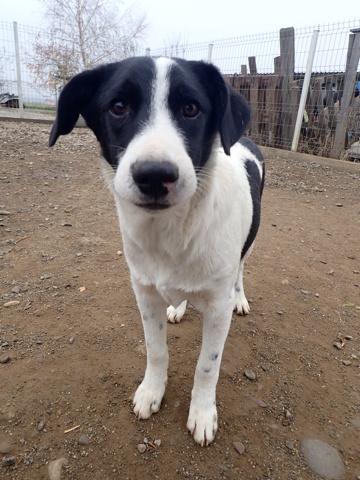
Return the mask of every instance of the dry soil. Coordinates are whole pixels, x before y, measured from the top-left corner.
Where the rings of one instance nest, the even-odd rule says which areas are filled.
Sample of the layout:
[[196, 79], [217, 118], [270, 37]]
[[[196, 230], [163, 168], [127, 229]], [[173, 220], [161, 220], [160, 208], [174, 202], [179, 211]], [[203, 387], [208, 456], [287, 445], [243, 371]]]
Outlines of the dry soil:
[[267, 175], [260, 232], [245, 271], [245, 290], [251, 301], [251, 314], [245, 317], [234, 316], [224, 353], [217, 393], [219, 428], [215, 442], [205, 449], [195, 444], [186, 427], [193, 377], [201, 342], [201, 316], [190, 307], [181, 323], [167, 326], [170, 356], [169, 379], [161, 411], [145, 422], [135, 419], [130, 401], [143, 375], [146, 361], [142, 328], [124, 257], [114, 202], [101, 177], [98, 145], [89, 130], [78, 129], [50, 150], [47, 145], [50, 126], [44, 124], [0, 122], [0, 434], [0, 478], [26, 480], [49, 479], [48, 466], [52, 460], [67, 458], [61, 472], [61, 480], [150, 479], [319, 479], [306, 463], [299, 444], [306, 438], [319, 439], [336, 448], [346, 468], [345, 479], [357, 479], [360, 474], [360, 167], [266, 149]]

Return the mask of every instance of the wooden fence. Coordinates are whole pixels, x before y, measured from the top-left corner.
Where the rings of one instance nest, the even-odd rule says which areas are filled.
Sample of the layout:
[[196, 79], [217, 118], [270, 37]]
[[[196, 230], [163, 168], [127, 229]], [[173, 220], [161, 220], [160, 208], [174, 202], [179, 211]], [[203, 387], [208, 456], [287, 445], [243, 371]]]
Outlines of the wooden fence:
[[[291, 147], [305, 74], [294, 72], [295, 58], [295, 33], [293, 28], [280, 29], [280, 56], [274, 59], [274, 74], [257, 74], [255, 57], [248, 57], [249, 73], [246, 65], [242, 65], [241, 74], [227, 75], [228, 82], [244, 96], [251, 106], [252, 114], [248, 135], [261, 145], [290, 149]], [[360, 139], [360, 96], [355, 97], [355, 87], [360, 78], [357, 71], [360, 54], [360, 29], [350, 34], [348, 47], [347, 64], [344, 72], [334, 73], [312, 73], [311, 80], [304, 113], [298, 150], [310, 153], [337, 158], [342, 157], [350, 139], [351, 143]]]

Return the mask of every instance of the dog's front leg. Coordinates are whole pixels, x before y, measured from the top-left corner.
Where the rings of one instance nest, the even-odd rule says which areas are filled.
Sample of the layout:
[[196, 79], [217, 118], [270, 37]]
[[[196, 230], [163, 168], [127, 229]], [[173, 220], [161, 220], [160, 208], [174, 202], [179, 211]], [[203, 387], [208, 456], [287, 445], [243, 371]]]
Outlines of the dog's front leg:
[[196, 369], [188, 420], [187, 427], [194, 437], [195, 441], [202, 446], [210, 444], [214, 439], [218, 427], [216, 401], [216, 389], [223, 350], [231, 322], [234, 298], [233, 294], [226, 302], [212, 303], [205, 308], [201, 308], [203, 315], [203, 335], [201, 352], [199, 358]]
[[166, 338], [166, 328], [167, 324], [166, 309], [166, 303], [158, 293], [154, 287], [145, 287], [133, 281], [134, 290], [136, 295], [139, 308], [141, 313], [146, 345], [147, 355], [147, 365], [144, 378], [137, 390], [133, 399], [134, 411], [138, 418], [143, 419], [149, 418], [151, 414], [159, 411], [167, 382], [168, 352]]

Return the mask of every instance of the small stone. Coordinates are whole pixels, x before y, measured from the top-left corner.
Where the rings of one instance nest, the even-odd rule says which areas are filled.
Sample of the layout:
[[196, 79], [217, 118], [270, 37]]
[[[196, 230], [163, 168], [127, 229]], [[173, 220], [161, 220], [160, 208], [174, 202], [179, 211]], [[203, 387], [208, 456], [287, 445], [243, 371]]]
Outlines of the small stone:
[[70, 337], [69, 342], [71, 344], [75, 343], [74, 342], [74, 337]]
[[339, 350], [341, 350], [343, 346], [344, 345], [340, 342], [334, 342], [333, 346]]
[[354, 260], [356, 258], [354, 254], [352, 254], [348, 256], [348, 258]]
[[40, 280], [46, 280], [51, 278], [51, 275], [49, 274], [44, 274], [40, 276]]
[[310, 295], [310, 291], [309, 291], [302, 289], [301, 288], [301, 293], [305, 295]]
[[8, 355], [4, 355], [0, 357], [0, 364], [5, 364], [9, 362], [10, 362], [10, 356]]
[[76, 252], [76, 257], [81, 257], [84, 255], [80, 252], [78, 252], [77, 254]]
[[289, 280], [287, 279], [285, 279], [281, 281], [281, 284], [284, 285], [289, 285]]
[[345, 466], [337, 450], [329, 445], [319, 440], [313, 439], [304, 439], [301, 443], [301, 450], [309, 467], [318, 475], [329, 480], [336, 480], [342, 477], [345, 473]]
[[146, 451], [147, 446], [146, 448], [146, 446], [143, 442], [142, 444], [138, 444], [137, 447], [137, 449], [141, 455], [142, 454]]
[[292, 441], [290, 440], [286, 440], [285, 444], [286, 446], [289, 450], [293, 450], [294, 449], [294, 445]]
[[63, 465], [67, 465], [68, 461], [65, 457], [52, 461], [49, 462], [48, 471], [50, 480], [61, 480], [61, 469]]
[[241, 455], [245, 452], [245, 447], [243, 443], [242, 442], [238, 442], [237, 441], [233, 442], [234, 447], [237, 452]]
[[81, 445], [88, 445], [89, 443], [89, 439], [86, 435], [82, 434], [82, 436], [81, 434], [78, 440], [78, 443]]
[[160, 447], [161, 443], [161, 439], [156, 439], [154, 440], [154, 444], [156, 447]]
[[250, 395], [249, 397], [253, 403], [254, 403], [260, 407], [263, 408], [267, 408], [268, 406], [268, 404], [261, 399], [257, 398], [257, 397]]
[[43, 430], [46, 424], [46, 421], [45, 420], [41, 420], [38, 424], [37, 429], [39, 432]]
[[2, 466], [5, 467], [9, 467], [15, 465], [16, 461], [16, 457], [14, 456], [10, 456], [12, 457], [3, 457], [2, 462]]
[[256, 380], [256, 375], [253, 371], [247, 370], [244, 373], [244, 374], [248, 379], [253, 381]]
[[351, 361], [347, 360], [343, 360], [342, 362], [345, 366], [349, 366], [353, 363]]
[[8, 307], [15, 306], [20, 304], [20, 301], [8, 301], [10, 302], [6, 302], [4, 305], [4, 307]]
[[18, 294], [19, 292], [20, 294], [20, 287], [18, 286], [14, 286], [16, 287], [12, 288], [11, 292], [14, 293]]
[[327, 275], [334, 275], [334, 270], [331, 270], [327, 272]]
[[350, 419], [350, 421], [353, 426], [357, 428], [360, 428], [360, 417], [358, 418], [354, 418]]
[[0, 442], [0, 453], [5, 455], [6, 454], [10, 453], [12, 448], [10, 444], [6, 442]]
[[339, 207], [343, 207], [343, 204], [339, 203], [336, 203], [336, 206]]
[[351, 335], [345, 335], [344, 339], [345, 338], [347, 340], [351, 341], [353, 338]]

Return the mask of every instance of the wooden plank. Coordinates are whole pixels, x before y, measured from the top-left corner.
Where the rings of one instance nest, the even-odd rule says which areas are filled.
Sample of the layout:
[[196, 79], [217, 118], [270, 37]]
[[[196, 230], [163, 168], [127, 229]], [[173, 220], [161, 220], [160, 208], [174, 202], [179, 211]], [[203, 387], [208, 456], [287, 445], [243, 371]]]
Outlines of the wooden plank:
[[269, 113], [268, 132], [268, 144], [270, 147], [274, 147], [275, 135], [276, 118], [275, 111], [275, 99], [276, 93], [275, 89], [276, 81], [276, 76], [270, 76], [267, 94], [266, 99], [266, 109]]
[[334, 100], [333, 83], [333, 79], [330, 75], [325, 77], [326, 99], [326, 103], [328, 111], [328, 126], [332, 132], [335, 130], [336, 124], [335, 111]]
[[259, 77], [253, 75], [250, 79], [250, 96], [251, 116], [250, 127], [253, 138], [256, 142], [259, 131], [258, 112], [258, 95], [259, 81]]
[[309, 116], [309, 127], [312, 127], [314, 122], [317, 124], [320, 114], [323, 109], [322, 92], [322, 84], [324, 81], [323, 77], [316, 77], [314, 81], [313, 88], [312, 90], [308, 107], [309, 108], [308, 112]]
[[292, 134], [291, 139], [293, 139], [295, 126], [299, 107], [301, 91], [301, 85], [302, 81], [300, 80], [296, 80], [298, 81], [293, 81], [291, 87], [291, 104], [290, 109], [291, 109], [290, 113], [291, 117], [291, 132]]
[[247, 75], [247, 65], [241, 65], [241, 74], [243, 75]]

